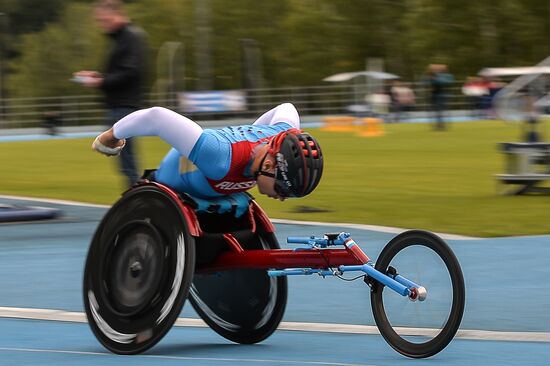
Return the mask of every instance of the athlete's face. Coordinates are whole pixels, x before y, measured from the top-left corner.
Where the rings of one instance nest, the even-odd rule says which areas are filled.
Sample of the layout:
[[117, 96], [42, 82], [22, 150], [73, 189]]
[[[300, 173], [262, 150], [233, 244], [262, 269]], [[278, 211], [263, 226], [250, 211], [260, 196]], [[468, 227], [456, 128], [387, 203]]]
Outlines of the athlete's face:
[[277, 199], [283, 201], [285, 200], [285, 198], [278, 195], [274, 188], [275, 183], [275, 179], [271, 177], [260, 175], [257, 180], [257, 185], [260, 192], [261, 193], [266, 195], [272, 198]]
[[[283, 201], [286, 199], [280, 196], [275, 189], [275, 178], [260, 174], [257, 178], [257, 185], [259, 192], [266, 195], [269, 197]], [[264, 162], [262, 169], [263, 172], [275, 174], [276, 171], [274, 159], [269, 153]]]

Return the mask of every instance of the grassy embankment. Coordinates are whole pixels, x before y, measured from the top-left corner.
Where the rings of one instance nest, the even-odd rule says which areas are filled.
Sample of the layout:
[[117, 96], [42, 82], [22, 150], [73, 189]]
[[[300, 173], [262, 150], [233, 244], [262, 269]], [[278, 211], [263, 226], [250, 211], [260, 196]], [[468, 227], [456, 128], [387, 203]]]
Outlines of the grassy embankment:
[[[358, 137], [353, 133], [339, 133], [311, 130], [322, 144], [326, 160], [324, 178], [315, 193], [306, 198], [287, 201], [283, 203], [262, 197], [255, 190], [251, 191], [271, 217], [314, 221], [345, 222], [415, 228], [475, 236], [493, 236], [539, 234], [550, 234], [550, 196], [505, 196], [497, 194], [497, 185], [493, 175], [502, 171], [505, 157], [497, 150], [497, 142], [518, 141], [520, 133], [519, 125], [495, 121], [454, 123], [446, 132], [435, 132], [427, 124], [398, 124], [385, 126], [386, 136], [368, 138]], [[94, 153], [90, 149], [91, 139], [0, 143], [0, 162], [4, 175], [0, 182], [0, 194], [7, 194], [54, 198], [108, 204], [115, 202], [122, 188], [122, 181], [116, 172], [114, 161]], [[169, 147], [157, 138], [141, 138], [140, 145], [142, 167], [155, 167]], [[550, 127], [546, 126], [545, 136], [550, 136]]]

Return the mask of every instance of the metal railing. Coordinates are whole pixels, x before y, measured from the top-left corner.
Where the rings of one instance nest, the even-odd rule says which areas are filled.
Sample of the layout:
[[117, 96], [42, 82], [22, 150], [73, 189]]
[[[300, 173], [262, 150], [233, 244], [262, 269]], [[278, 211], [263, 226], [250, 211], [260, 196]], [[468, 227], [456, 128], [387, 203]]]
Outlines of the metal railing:
[[[302, 116], [341, 114], [352, 114], [350, 107], [354, 105], [364, 105], [367, 92], [367, 86], [363, 84], [355, 85], [333, 85], [255, 89], [244, 90], [247, 96], [247, 110], [238, 112], [196, 113], [185, 115], [197, 120], [247, 118], [257, 116], [276, 105], [285, 102], [291, 102], [295, 104]], [[75, 95], [68, 96], [25, 98], [8, 98], [0, 99], [0, 128], [15, 128], [38, 127], [43, 124], [46, 113], [53, 111], [58, 113], [63, 126], [79, 126], [103, 124], [105, 111], [101, 96], [97, 95]], [[447, 108], [451, 110], [469, 110], [471, 106], [461, 91], [463, 82], [456, 82], [448, 88], [448, 99]], [[146, 94], [146, 102], [144, 107], [156, 105], [170, 108], [179, 111], [177, 94], [155, 93]], [[428, 86], [421, 83], [412, 83], [411, 86], [415, 94], [416, 102], [413, 108], [416, 111], [430, 111], [429, 94]]]

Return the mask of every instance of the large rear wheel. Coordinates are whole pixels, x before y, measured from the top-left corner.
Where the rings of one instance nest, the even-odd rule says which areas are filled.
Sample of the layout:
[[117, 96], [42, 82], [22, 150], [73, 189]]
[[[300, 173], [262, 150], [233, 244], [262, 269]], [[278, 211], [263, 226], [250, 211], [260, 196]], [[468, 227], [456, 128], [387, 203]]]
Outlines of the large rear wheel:
[[83, 289], [85, 309], [89, 324], [96, 338], [110, 351], [120, 354], [135, 354], [143, 352], [161, 340], [176, 320], [187, 297], [194, 272], [195, 258], [195, 245], [177, 204], [170, 196], [156, 186], [140, 186], [129, 191], [109, 210], [101, 222], [92, 240], [86, 262]]
[[[196, 274], [192, 283], [189, 300], [201, 318], [216, 332], [225, 338], [237, 343], [250, 344], [260, 342], [268, 337], [275, 331], [283, 316], [287, 299], [287, 277], [269, 277], [266, 270], [246, 269], [238, 269], [206, 274]], [[252, 236], [250, 240], [240, 243], [247, 249], [279, 249], [279, 245], [273, 233], [261, 232]]]

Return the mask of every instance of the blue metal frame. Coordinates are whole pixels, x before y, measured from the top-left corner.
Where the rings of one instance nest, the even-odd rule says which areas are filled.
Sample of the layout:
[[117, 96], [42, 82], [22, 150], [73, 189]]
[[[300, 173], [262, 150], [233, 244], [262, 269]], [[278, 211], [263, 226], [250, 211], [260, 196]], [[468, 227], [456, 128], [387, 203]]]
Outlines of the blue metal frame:
[[[302, 268], [290, 268], [279, 270], [268, 270], [267, 272], [270, 277], [288, 276], [297, 275], [308, 275], [317, 274], [324, 277], [339, 275], [348, 272], [363, 272], [371, 278], [393, 290], [403, 296], [411, 296], [411, 290], [414, 288], [420, 288], [420, 285], [398, 274], [394, 276], [380, 272], [374, 268], [374, 263], [370, 262], [361, 265], [343, 265], [339, 266], [337, 271], [332, 269]], [[330, 246], [341, 245], [350, 247], [357, 244], [351, 238], [351, 234], [342, 232], [335, 237], [330, 238], [326, 236], [321, 238], [312, 236], [310, 237], [287, 237], [287, 243], [298, 244], [306, 244], [307, 246], [294, 249], [297, 250], [317, 250], [326, 248]]]

